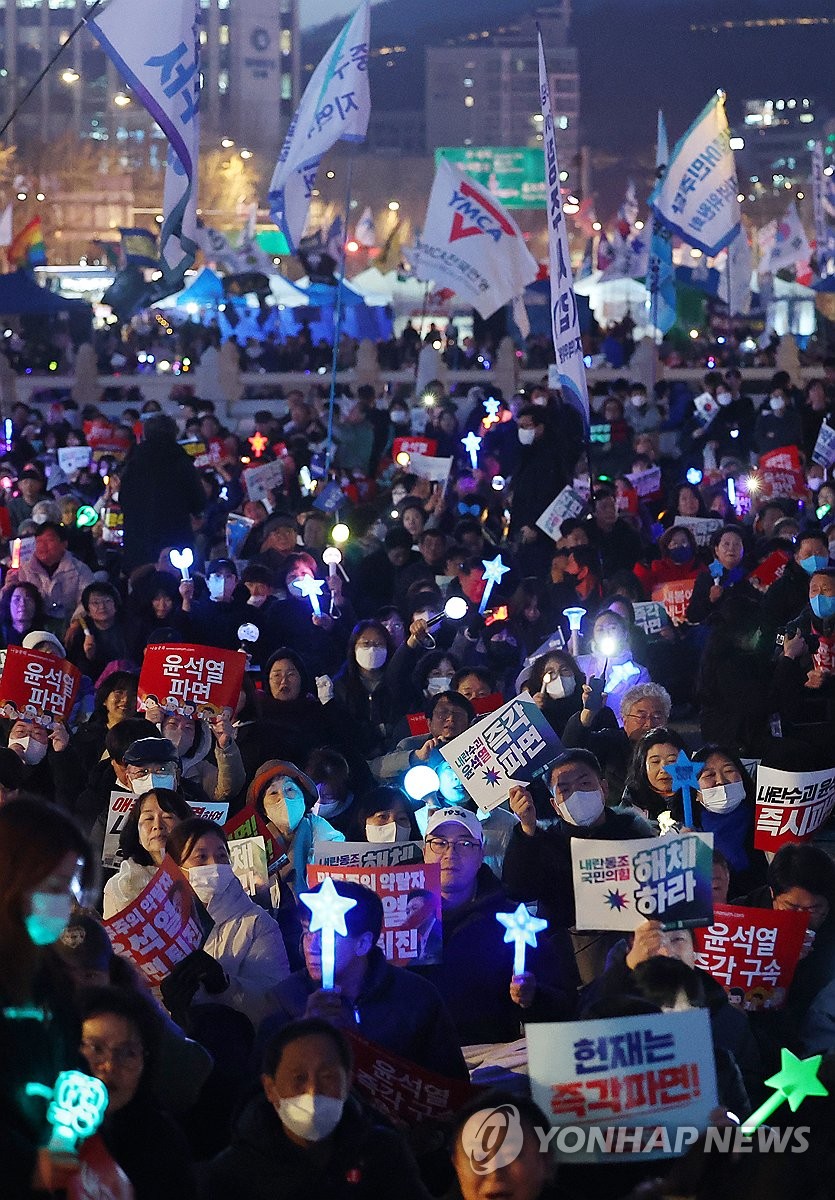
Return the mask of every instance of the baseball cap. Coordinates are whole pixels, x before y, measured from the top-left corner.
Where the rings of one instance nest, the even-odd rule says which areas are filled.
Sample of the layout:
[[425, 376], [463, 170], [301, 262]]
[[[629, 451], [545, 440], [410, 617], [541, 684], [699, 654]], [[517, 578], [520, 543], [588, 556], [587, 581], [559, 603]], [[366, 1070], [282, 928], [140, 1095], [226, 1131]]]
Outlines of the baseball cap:
[[162, 737], [146, 737], [134, 741], [128, 748], [124, 755], [122, 760], [125, 765], [143, 766], [155, 763], [163, 763], [171, 761], [179, 763], [179, 756], [176, 748], [170, 739]]
[[478, 843], [483, 843], [483, 833], [481, 825], [476, 814], [457, 806], [450, 806], [435, 810], [431, 815], [427, 823], [425, 837], [429, 837], [441, 825], [452, 823], [462, 826]]
[[56, 636], [51, 632], [44, 630], [32, 630], [24, 638], [22, 644], [23, 648], [29, 650], [35, 649], [39, 645], [45, 642], [51, 645], [57, 651], [61, 658], [66, 658], [66, 653], [65, 648]]

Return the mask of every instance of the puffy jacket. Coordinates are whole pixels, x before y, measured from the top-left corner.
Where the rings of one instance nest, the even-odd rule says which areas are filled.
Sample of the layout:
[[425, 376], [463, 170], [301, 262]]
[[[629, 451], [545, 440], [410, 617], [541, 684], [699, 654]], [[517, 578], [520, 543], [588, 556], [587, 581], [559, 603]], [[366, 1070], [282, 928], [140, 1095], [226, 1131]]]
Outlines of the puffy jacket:
[[108, 920], [133, 902], [145, 888], [158, 868], [154, 865], [142, 865], [131, 859], [124, 859], [121, 863], [118, 873], [110, 878], [105, 885], [103, 895], [103, 918]]

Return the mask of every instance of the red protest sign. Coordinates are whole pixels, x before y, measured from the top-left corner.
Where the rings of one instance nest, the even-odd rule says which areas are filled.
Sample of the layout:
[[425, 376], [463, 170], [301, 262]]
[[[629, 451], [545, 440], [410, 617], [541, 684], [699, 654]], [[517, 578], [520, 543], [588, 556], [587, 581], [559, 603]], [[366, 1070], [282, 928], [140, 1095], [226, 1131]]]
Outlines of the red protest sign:
[[[358, 867], [312, 864], [307, 867], [308, 885], [315, 887], [329, 877], [335, 880], [346, 880], [358, 883], [375, 891], [382, 901], [384, 912], [383, 930], [378, 944], [389, 962], [400, 966], [441, 962], [442, 955], [440, 864], [413, 863], [399, 866], [377, 867]], [[410, 893], [420, 894], [410, 901]]]
[[98, 417], [92, 420], [84, 422], [83, 427], [87, 443], [93, 449], [93, 458], [97, 460], [103, 455], [124, 456], [131, 448], [132, 444], [131, 431], [126, 427], [117, 425], [102, 417]]
[[427, 456], [432, 457], [437, 455], [438, 444], [436, 439], [418, 437], [404, 436], [393, 439], [391, 456], [396, 463], [398, 453], [405, 453], [411, 456]]
[[224, 824], [223, 828], [229, 841], [233, 841], [258, 836], [263, 837], [267, 854], [268, 872], [272, 873], [287, 861], [286, 847], [281, 839], [274, 833], [252, 803], [238, 812]]
[[73, 708], [80, 684], [81, 675], [78, 669], [66, 660], [34, 650], [26, 650], [19, 646], [10, 646], [7, 650], [0, 682], [0, 714], [10, 720], [24, 719], [34, 721], [49, 729], [57, 722], [65, 722]]
[[814, 666], [815, 670], [828, 674], [835, 672], [835, 637], [825, 637], [821, 636], [818, 640], [818, 647], [813, 656]]
[[152, 986], [157, 985], [171, 973], [172, 969], [188, 955], [202, 947], [214, 923], [189, 885], [186, 875], [173, 861], [170, 856], [166, 856], [158, 870], [136, 900], [104, 923], [115, 952], [131, 960]]
[[775, 581], [781, 577], [789, 560], [790, 556], [785, 550], [775, 550], [764, 559], [748, 576], [748, 580], [760, 591], [765, 592]]
[[754, 845], [756, 849], [773, 852], [790, 843], [807, 841], [828, 819], [835, 807], [835, 769], [829, 768], [814, 772], [793, 772], [760, 765], [757, 771], [757, 794], [755, 812]]
[[763, 498], [784, 498], [801, 499], [806, 497], [808, 490], [804, 472], [800, 462], [799, 451], [795, 445], [772, 449], [760, 457], [758, 478], [760, 484], [759, 495]]
[[658, 585], [653, 589], [651, 599], [664, 607], [673, 625], [682, 625], [686, 620], [686, 614], [693, 591], [696, 577], [691, 577]]
[[153, 705], [188, 716], [212, 716], [226, 709], [231, 715], [238, 701], [246, 665], [246, 656], [242, 652], [189, 644], [151, 644], [145, 650], [137, 693], [142, 708]]
[[800, 956], [808, 923], [808, 913], [715, 905], [713, 923], [707, 928], [693, 929], [697, 967], [706, 971], [722, 985], [733, 1005], [751, 1011], [767, 1008], [782, 1008]]
[[481, 1090], [466, 1081], [449, 1079], [420, 1067], [349, 1031], [354, 1061], [354, 1076], [352, 1085], [367, 1103], [399, 1126], [409, 1125], [432, 1119], [443, 1119], [453, 1114]]

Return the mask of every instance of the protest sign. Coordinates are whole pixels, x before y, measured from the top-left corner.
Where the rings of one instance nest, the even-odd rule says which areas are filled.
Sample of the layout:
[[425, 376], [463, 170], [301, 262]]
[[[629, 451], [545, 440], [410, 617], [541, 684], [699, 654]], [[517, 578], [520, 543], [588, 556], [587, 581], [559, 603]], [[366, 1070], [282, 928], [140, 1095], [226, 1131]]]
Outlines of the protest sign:
[[535, 523], [546, 535], [556, 541], [560, 538], [562, 523], [570, 518], [579, 517], [583, 512], [586, 506], [584, 498], [570, 486], [566, 486], [544, 510]]
[[657, 466], [644, 471], [625, 475], [636, 491], [639, 500], [654, 496], [659, 495], [661, 491], [661, 468]]
[[252, 803], [238, 812], [224, 824], [223, 828], [229, 842], [260, 836], [264, 841], [267, 856], [268, 872], [272, 874], [288, 862], [286, 847], [278, 834], [269, 827]]
[[760, 765], [757, 774], [757, 790], [754, 843], [756, 849], [773, 853], [788, 843], [806, 841], [826, 822], [835, 806], [835, 767], [815, 772], [790, 772]]
[[653, 636], [659, 633], [663, 628], [669, 628], [672, 619], [668, 613], [663, 603], [654, 599], [650, 601], [638, 602], [633, 605], [635, 623], [649, 636]]
[[0, 679], [0, 714], [12, 722], [19, 719], [31, 721], [51, 730], [57, 723], [66, 722], [71, 712], [79, 690], [81, 674], [74, 665], [56, 656], [16, 646], [8, 646]]
[[88, 447], [92, 448], [92, 456], [94, 461], [98, 461], [103, 457], [123, 458], [131, 447], [133, 443], [132, 431], [125, 426], [117, 425], [102, 417], [98, 417], [82, 424]]
[[313, 503], [313, 507], [318, 510], [329, 514], [334, 513], [341, 507], [345, 505], [347, 498], [340, 485], [336, 480], [331, 480], [323, 487], [317, 490]]
[[792, 445], [772, 449], [759, 458], [759, 468], [757, 477], [760, 485], [759, 494], [762, 499], [777, 498], [805, 499], [808, 492], [804, 470], [801, 464], [798, 448]]
[[692, 577], [658, 585], [652, 590], [652, 600], [661, 604], [669, 617], [673, 625], [677, 626], [686, 622], [688, 609], [695, 583], [695, 577]]
[[246, 667], [246, 656], [243, 652], [189, 644], [151, 644], [145, 649], [138, 687], [138, 696], [141, 709], [155, 704], [169, 712], [176, 712], [184, 716], [210, 717], [226, 710], [230, 715], [237, 705]]
[[313, 863], [307, 867], [308, 885], [315, 888], [327, 878], [358, 883], [373, 890], [382, 900], [384, 912], [383, 930], [378, 943], [388, 961], [399, 966], [436, 963], [442, 960], [442, 937], [440, 883], [440, 865], [421, 863], [401, 866], [371, 867], [327, 866]]
[[320, 841], [314, 840], [312, 862], [319, 865], [364, 867], [390, 867], [409, 864], [423, 861], [423, 849], [421, 841], [413, 841], [390, 843], [346, 842]]
[[813, 655], [814, 669], [825, 674], [832, 674], [835, 670], [835, 636], [819, 636], [818, 645]]
[[577, 838], [570, 839], [576, 911], [576, 929], [633, 931], [643, 920], [655, 920], [670, 928], [684, 928], [709, 924], [712, 916], [712, 834], [689, 833], [656, 838], [632, 840], [615, 846], [611, 841]]
[[283, 467], [280, 461], [272, 461], [259, 466], [247, 468], [243, 473], [243, 483], [250, 501], [264, 501], [268, 499], [268, 493], [275, 488], [280, 488], [283, 482]]
[[754, 585], [758, 591], [763, 592], [767, 591], [775, 581], [781, 577], [791, 556], [786, 551], [777, 549], [770, 554], [748, 575], [748, 581]]
[[703, 547], [708, 545], [713, 534], [723, 526], [724, 522], [719, 518], [676, 516], [673, 522], [674, 526], [688, 529], [692, 534], [698, 546]]
[[86, 467], [90, 464], [92, 456], [92, 450], [90, 446], [69, 446], [57, 448], [58, 466], [67, 476]]
[[451, 457], [436, 457], [425, 455], [416, 455], [411, 458], [408, 469], [409, 473], [427, 481], [440, 483], [444, 488], [448, 481], [453, 461]]
[[477, 1090], [467, 1081], [449, 1079], [422, 1068], [349, 1031], [348, 1035], [353, 1052], [354, 1068], [352, 1087], [364, 1101], [398, 1126], [407, 1127], [427, 1120], [447, 1118], [471, 1099]]
[[[104, 866], [110, 868], [117, 866], [120, 860], [119, 847], [119, 840], [125, 821], [137, 798], [134, 793], [114, 789], [110, 794], [110, 799], [101, 861]], [[228, 803], [201, 802], [188, 802], [194, 816], [210, 819], [222, 825], [228, 814]]]
[[229, 840], [230, 863], [234, 873], [240, 881], [246, 892], [265, 907], [269, 907], [269, 877], [265, 839], [259, 836]]
[[716, 906], [712, 925], [694, 931], [697, 967], [706, 971], [723, 986], [732, 1005], [750, 1011], [782, 1008], [797, 965], [808, 925], [808, 913], [727, 906]]
[[170, 974], [172, 969], [188, 955], [202, 947], [214, 924], [188, 883], [185, 873], [167, 856], [136, 900], [103, 923], [116, 953], [131, 960], [151, 985], [157, 985]]
[[532, 1097], [555, 1126], [569, 1126], [586, 1134], [583, 1140], [573, 1137], [570, 1150], [556, 1137], [553, 1144], [558, 1157], [569, 1157], [574, 1162], [606, 1161], [615, 1157], [623, 1161], [625, 1135], [630, 1159], [663, 1157], [674, 1150], [679, 1127], [706, 1128], [718, 1103], [715, 1062], [708, 1010], [697, 1010], [559, 1023], [530, 1023], [525, 1026]]
[[427, 456], [431, 457], [437, 455], [438, 444], [436, 439], [407, 436], [394, 438], [392, 445], [391, 456], [396, 463], [398, 454], [406, 453], [411, 457], [422, 456]]
[[835, 430], [825, 420], [821, 425], [812, 455], [812, 461], [827, 469], [835, 460]]
[[228, 516], [226, 526], [226, 544], [228, 556], [237, 560], [241, 548], [255, 523], [253, 519], [234, 513]]
[[543, 773], [560, 752], [563, 744], [530, 696], [516, 697], [479, 721], [464, 733], [439, 750], [478, 807], [487, 812], [505, 801], [513, 785], [524, 786]]

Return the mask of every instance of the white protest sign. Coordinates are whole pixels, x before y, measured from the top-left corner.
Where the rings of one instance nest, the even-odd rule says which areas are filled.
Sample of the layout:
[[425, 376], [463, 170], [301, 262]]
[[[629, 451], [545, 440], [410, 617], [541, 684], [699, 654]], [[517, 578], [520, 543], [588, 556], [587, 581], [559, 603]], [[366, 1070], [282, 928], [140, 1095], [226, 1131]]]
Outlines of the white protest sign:
[[230, 863], [233, 871], [249, 896], [256, 897], [261, 893], [267, 902], [269, 897], [269, 882], [265, 839], [261, 836], [253, 836], [229, 841]]
[[275, 461], [258, 466], [247, 468], [243, 474], [243, 481], [250, 501], [263, 501], [268, 499], [268, 492], [282, 485], [283, 481], [283, 468], [281, 462]]
[[639, 498], [643, 498], [654, 495], [661, 491], [661, 467], [655, 466], [646, 471], [630, 474], [625, 477], [631, 482]]
[[674, 526], [689, 529], [699, 547], [706, 546], [715, 532], [723, 527], [723, 521], [717, 518], [697, 517], [678, 516], [674, 520]]
[[709, 924], [712, 917], [712, 834], [689, 833], [621, 842], [583, 838], [571, 838], [572, 871], [576, 911], [577, 930], [633, 930], [644, 920], [656, 920], [668, 927], [683, 928]]
[[88, 446], [70, 446], [59, 448], [57, 452], [59, 468], [67, 475], [84, 468], [90, 464], [92, 456], [92, 448]]
[[566, 486], [548, 506], [540, 516], [535, 523], [545, 534], [556, 541], [561, 535], [560, 531], [563, 522], [571, 518], [580, 516], [585, 508], [585, 499], [570, 486]]
[[772, 852], [789, 843], [807, 841], [827, 821], [835, 806], [835, 767], [813, 772], [789, 772], [759, 765], [757, 772], [757, 790], [754, 841], [755, 849]]
[[570, 1126], [571, 1139], [557, 1134], [550, 1143], [557, 1157], [577, 1162], [605, 1161], [611, 1158], [655, 1158], [686, 1151], [688, 1143], [679, 1143], [679, 1131], [688, 1128], [706, 1129], [718, 1101], [714, 1051], [708, 1011], [703, 1008], [688, 1011], [559, 1023], [529, 1023], [525, 1027], [528, 1050], [528, 1068], [533, 1098], [555, 1127]]
[[391, 867], [419, 862], [423, 859], [422, 842], [412, 841], [387, 844], [364, 842], [339, 842], [314, 840], [312, 862], [320, 865], [374, 867]]
[[813, 461], [826, 469], [835, 461], [835, 430], [825, 420], [821, 425], [812, 455]]
[[439, 457], [424, 455], [414, 455], [409, 462], [408, 471], [419, 478], [433, 482], [438, 482], [445, 487], [448, 480], [453, 462], [452, 458]]
[[[137, 797], [134, 793], [115, 790], [111, 792], [102, 855], [102, 864], [109, 868], [117, 867], [120, 859], [119, 842], [124, 823]], [[212, 820], [221, 825], [225, 824], [228, 814], [229, 803], [206, 802], [206, 803], [190, 802], [189, 806], [196, 816]]]

